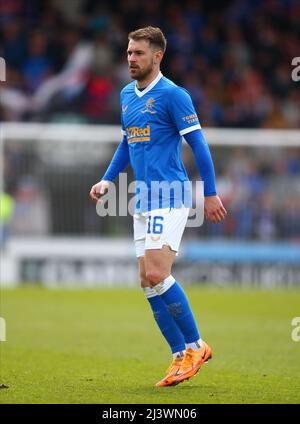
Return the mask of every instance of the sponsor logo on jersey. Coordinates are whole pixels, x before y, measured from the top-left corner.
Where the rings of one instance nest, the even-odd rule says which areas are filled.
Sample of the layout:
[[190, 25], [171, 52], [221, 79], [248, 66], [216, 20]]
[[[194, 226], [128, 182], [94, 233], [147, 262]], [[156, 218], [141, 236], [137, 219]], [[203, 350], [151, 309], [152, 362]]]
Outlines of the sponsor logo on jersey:
[[142, 128], [138, 126], [134, 126], [126, 128], [127, 136], [128, 143], [139, 142], [143, 142], [150, 141], [150, 135], [151, 129], [150, 125], [148, 125], [144, 128]]
[[182, 117], [182, 120], [189, 124], [194, 123], [199, 123], [199, 120], [197, 114], [192, 114], [184, 117]]
[[125, 113], [126, 113], [128, 106], [129, 105], [122, 105], [122, 112]]

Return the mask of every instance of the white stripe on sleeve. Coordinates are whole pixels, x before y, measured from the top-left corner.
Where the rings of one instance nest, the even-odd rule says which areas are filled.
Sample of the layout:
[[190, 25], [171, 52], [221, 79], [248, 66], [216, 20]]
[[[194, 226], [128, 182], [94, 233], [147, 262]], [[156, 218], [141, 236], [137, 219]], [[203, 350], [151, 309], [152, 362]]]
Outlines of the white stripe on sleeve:
[[186, 134], [196, 130], [197, 129], [201, 129], [201, 125], [199, 124], [195, 124], [197, 125], [194, 125], [190, 127], [184, 129], [178, 132], [182, 136]]

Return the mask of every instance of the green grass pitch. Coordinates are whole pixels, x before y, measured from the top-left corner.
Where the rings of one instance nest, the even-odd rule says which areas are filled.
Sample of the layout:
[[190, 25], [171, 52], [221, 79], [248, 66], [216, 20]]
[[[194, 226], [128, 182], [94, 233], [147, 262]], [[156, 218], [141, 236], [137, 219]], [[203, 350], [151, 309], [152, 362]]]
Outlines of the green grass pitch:
[[186, 289], [200, 328], [201, 336], [213, 347], [213, 359], [203, 366], [196, 377], [175, 387], [163, 388], [153, 387], [162, 376], [170, 361], [170, 353], [153, 320], [148, 303], [139, 289], [76, 290], [49, 290], [44, 288], [28, 287], [11, 290], [1, 290], [1, 316], [6, 319], [7, 342], [1, 342], [0, 384], [6, 384], [9, 388], [0, 390], [0, 403], [102, 403], [106, 404], [123, 403], [170, 404], [199, 403], [300, 403], [300, 343], [292, 340], [291, 335], [293, 328], [290, 321], [296, 316], [300, 316], [300, 290], [283, 290], [269, 291], [242, 289], [212, 289], [192, 286]]

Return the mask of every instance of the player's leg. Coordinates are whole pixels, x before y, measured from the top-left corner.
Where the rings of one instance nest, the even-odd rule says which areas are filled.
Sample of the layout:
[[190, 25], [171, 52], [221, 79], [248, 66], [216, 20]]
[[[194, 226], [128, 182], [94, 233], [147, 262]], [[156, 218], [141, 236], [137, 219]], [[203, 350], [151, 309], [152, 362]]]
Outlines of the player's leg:
[[173, 317], [184, 337], [186, 349], [184, 358], [180, 365], [179, 369], [174, 373], [170, 373], [164, 380], [164, 386], [168, 386], [177, 384], [195, 375], [199, 370], [202, 364], [211, 358], [212, 354], [210, 346], [205, 342], [201, 340], [196, 321], [187, 297], [183, 289], [171, 274], [171, 269], [175, 254], [170, 249], [168, 245], [159, 250], [145, 250], [146, 277], [161, 299], [164, 301], [169, 312]]
[[177, 252], [172, 251], [169, 246], [165, 245], [160, 249], [147, 249], [145, 252], [146, 276], [147, 282], [149, 282], [155, 291], [163, 300], [166, 305], [169, 312], [173, 317], [184, 336], [187, 349], [188, 348], [199, 349], [201, 346], [201, 341], [199, 331], [187, 297], [183, 289], [171, 274], [171, 269], [176, 253]]
[[166, 378], [176, 373], [177, 372], [182, 361], [185, 350], [185, 341], [181, 332], [173, 318], [170, 314], [165, 303], [152, 287], [146, 277], [145, 263], [144, 259], [146, 224], [146, 220], [141, 214], [136, 214], [134, 218], [134, 230], [136, 253], [139, 264], [139, 270], [141, 286], [153, 312], [154, 318], [160, 330], [170, 347], [173, 358], [172, 362], [166, 372], [166, 376], [162, 380], [157, 383], [157, 386], [164, 386]]
[[163, 387], [170, 384], [168, 382], [179, 369], [183, 359], [185, 351], [185, 341], [184, 337], [172, 316], [169, 312], [165, 303], [161, 297], [156, 292], [150, 284], [146, 277], [145, 261], [143, 257], [138, 257], [141, 286], [153, 312], [154, 318], [161, 332], [169, 345], [170, 346], [173, 358], [171, 364], [166, 371], [166, 375], [156, 385], [159, 387]]
[[[160, 228], [157, 224], [157, 230], [160, 230], [161, 238], [153, 237], [151, 231], [147, 234], [145, 254], [146, 279], [152, 286], [165, 303], [167, 308], [179, 327], [185, 339], [187, 351], [181, 367], [184, 365], [184, 369], [177, 373], [175, 384], [194, 375], [199, 369], [201, 365], [211, 357], [211, 350], [207, 344], [201, 340], [197, 325], [187, 297], [183, 289], [171, 274], [172, 267], [176, 252], [179, 246], [186, 222], [188, 213], [184, 209], [167, 212], [161, 211], [152, 213], [151, 221], [154, 221], [156, 216], [161, 217], [155, 220], [160, 223]], [[170, 380], [170, 383], [175, 382], [175, 377]], [[181, 381], [177, 381], [180, 377]]]
[[162, 334], [164, 336], [170, 347], [174, 358], [178, 356], [182, 355], [185, 349], [185, 340], [181, 332], [173, 318], [169, 313], [165, 303], [162, 299], [152, 287], [146, 277], [145, 264], [144, 257], [139, 257], [139, 265], [141, 286], [153, 312], [154, 317]]

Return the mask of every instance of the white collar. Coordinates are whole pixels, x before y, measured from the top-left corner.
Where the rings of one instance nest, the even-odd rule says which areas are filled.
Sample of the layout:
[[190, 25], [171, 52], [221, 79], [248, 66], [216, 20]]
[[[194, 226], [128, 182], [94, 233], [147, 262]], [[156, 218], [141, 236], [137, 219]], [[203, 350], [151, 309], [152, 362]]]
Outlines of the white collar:
[[141, 91], [137, 88], [137, 84], [135, 84], [135, 92], [138, 97], [141, 97], [150, 91], [159, 81], [162, 77], [163, 76], [161, 72], [159, 72], [157, 76], [145, 89]]

